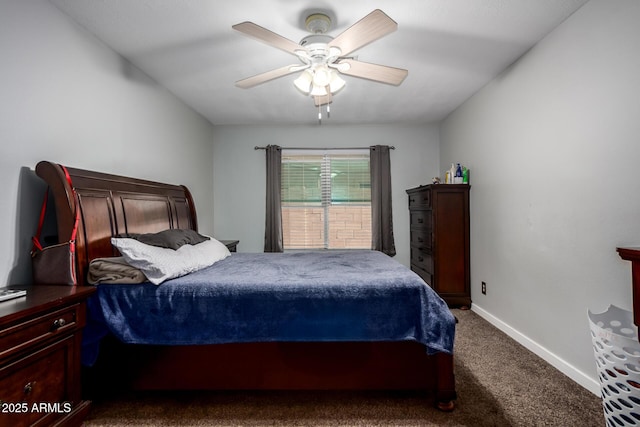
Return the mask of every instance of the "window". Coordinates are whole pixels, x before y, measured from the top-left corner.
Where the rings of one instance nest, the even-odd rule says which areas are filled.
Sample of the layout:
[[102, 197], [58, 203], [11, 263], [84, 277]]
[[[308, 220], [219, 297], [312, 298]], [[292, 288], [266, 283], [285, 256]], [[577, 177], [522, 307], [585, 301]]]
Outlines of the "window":
[[368, 150], [347, 151], [339, 150], [320, 152], [316, 151], [296, 152], [287, 150], [282, 152], [282, 169], [281, 192], [284, 249], [371, 249], [371, 194], [369, 156]]

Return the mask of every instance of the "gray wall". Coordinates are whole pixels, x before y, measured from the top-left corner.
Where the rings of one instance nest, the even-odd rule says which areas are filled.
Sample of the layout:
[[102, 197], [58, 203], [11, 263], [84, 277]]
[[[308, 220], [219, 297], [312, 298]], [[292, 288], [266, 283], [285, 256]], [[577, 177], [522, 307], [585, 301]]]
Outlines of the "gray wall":
[[19, 1], [0, 1], [0, 180], [2, 184], [0, 210], [1, 235], [0, 250], [0, 285], [30, 282], [30, 239], [36, 228], [37, 217], [45, 186], [32, 170], [39, 160], [49, 160], [76, 167], [188, 185], [193, 191], [202, 231], [211, 233], [213, 226], [211, 153], [212, 125], [71, 21], [48, 2], [39, 0]]
[[[615, 247], [640, 244], [640, 181], [637, 177], [640, 141], [640, 2], [633, 0], [592, 0], [444, 121], [441, 128], [441, 163], [445, 164], [458, 159], [471, 167], [471, 265], [473, 306], [476, 310], [588, 388], [597, 393], [596, 371], [586, 311], [602, 312], [611, 304], [631, 310], [631, 265], [618, 257]], [[487, 281], [487, 296], [480, 293], [481, 281]]]
[[365, 147], [378, 144], [394, 145], [396, 149], [391, 154], [394, 231], [397, 252], [396, 259], [405, 265], [409, 265], [409, 244], [408, 213], [406, 189], [430, 182], [431, 177], [439, 175], [439, 140], [437, 125], [334, 126], [324, 123], [319, 126], [215, 126], [214, 133], [213, 164], [214, 176], [214, 227], [217, 237], [224, 239], [240, 239], [238, 251], [251, 252], [262, 252], [264, 243], [265, 177], [265, 152], [253, 147], [275, 144], [285, 147]]

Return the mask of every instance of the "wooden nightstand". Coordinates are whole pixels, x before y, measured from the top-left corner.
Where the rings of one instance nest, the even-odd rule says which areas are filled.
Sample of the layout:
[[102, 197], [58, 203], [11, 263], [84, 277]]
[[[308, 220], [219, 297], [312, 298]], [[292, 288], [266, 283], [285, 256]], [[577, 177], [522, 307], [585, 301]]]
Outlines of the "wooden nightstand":
[[239, 243], [239, 240], [220, 240], [221, 244], [222, 243], [226, 245], [230, 252], [236, 252], [237, 248], [237, 244]]
[[39, 426], [80, 426], [90, 407], [90, 402], [81, 400], [80, 356], [81, 348], [81, 331], [86, 322], [86, 298], [96, 290], [92, 287], [58, 286], [31, 286], [13, 287], [27, 290], [28, 295], [0, 302], [0, 426], [27, 426], [35, 424]]

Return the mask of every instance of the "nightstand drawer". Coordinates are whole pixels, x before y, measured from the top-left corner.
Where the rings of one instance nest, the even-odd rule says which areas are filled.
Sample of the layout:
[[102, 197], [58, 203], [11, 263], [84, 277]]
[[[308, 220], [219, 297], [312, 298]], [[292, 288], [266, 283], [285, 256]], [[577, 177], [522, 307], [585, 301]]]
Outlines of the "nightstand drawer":
[[[74, 336], [71, 335], [5, 366], [0, 369], [0, 386], [3, 404], [14, 406], [6, 409], [12, 413], [0, 413], [0, 426], [29, 426], [37, 422], [43, 422], [48, 423], [69, 413], [74, 409], [68, 401], [70, 397], [67, 388], [68, 362], [74, 358]], [[46, 408], [38, 406], [42, 404], [47, 404]]]
[[0, 360], [14, 353], [46, 340], [66, 331], [70, 331], [82, 325], [78, 325], [80, 305], [76, 304], [60, 310], [52, 312], [42, 316], [33, 318], [10, 326], [0, 331]]

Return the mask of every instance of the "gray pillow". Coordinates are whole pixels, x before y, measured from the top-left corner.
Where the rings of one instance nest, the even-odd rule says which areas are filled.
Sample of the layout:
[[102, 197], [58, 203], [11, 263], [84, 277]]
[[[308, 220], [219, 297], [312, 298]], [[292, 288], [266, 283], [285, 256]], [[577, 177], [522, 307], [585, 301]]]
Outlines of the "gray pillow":
[[125, 237], [132, 238], [146, 244], [153, 246], [172, 249], [176, 250], [186, 244], [194, 245], [209, 240], [209, 237], [203, 236], [191, 229], [169, 229], [157, 233], [135, 234], [131, 234]]

